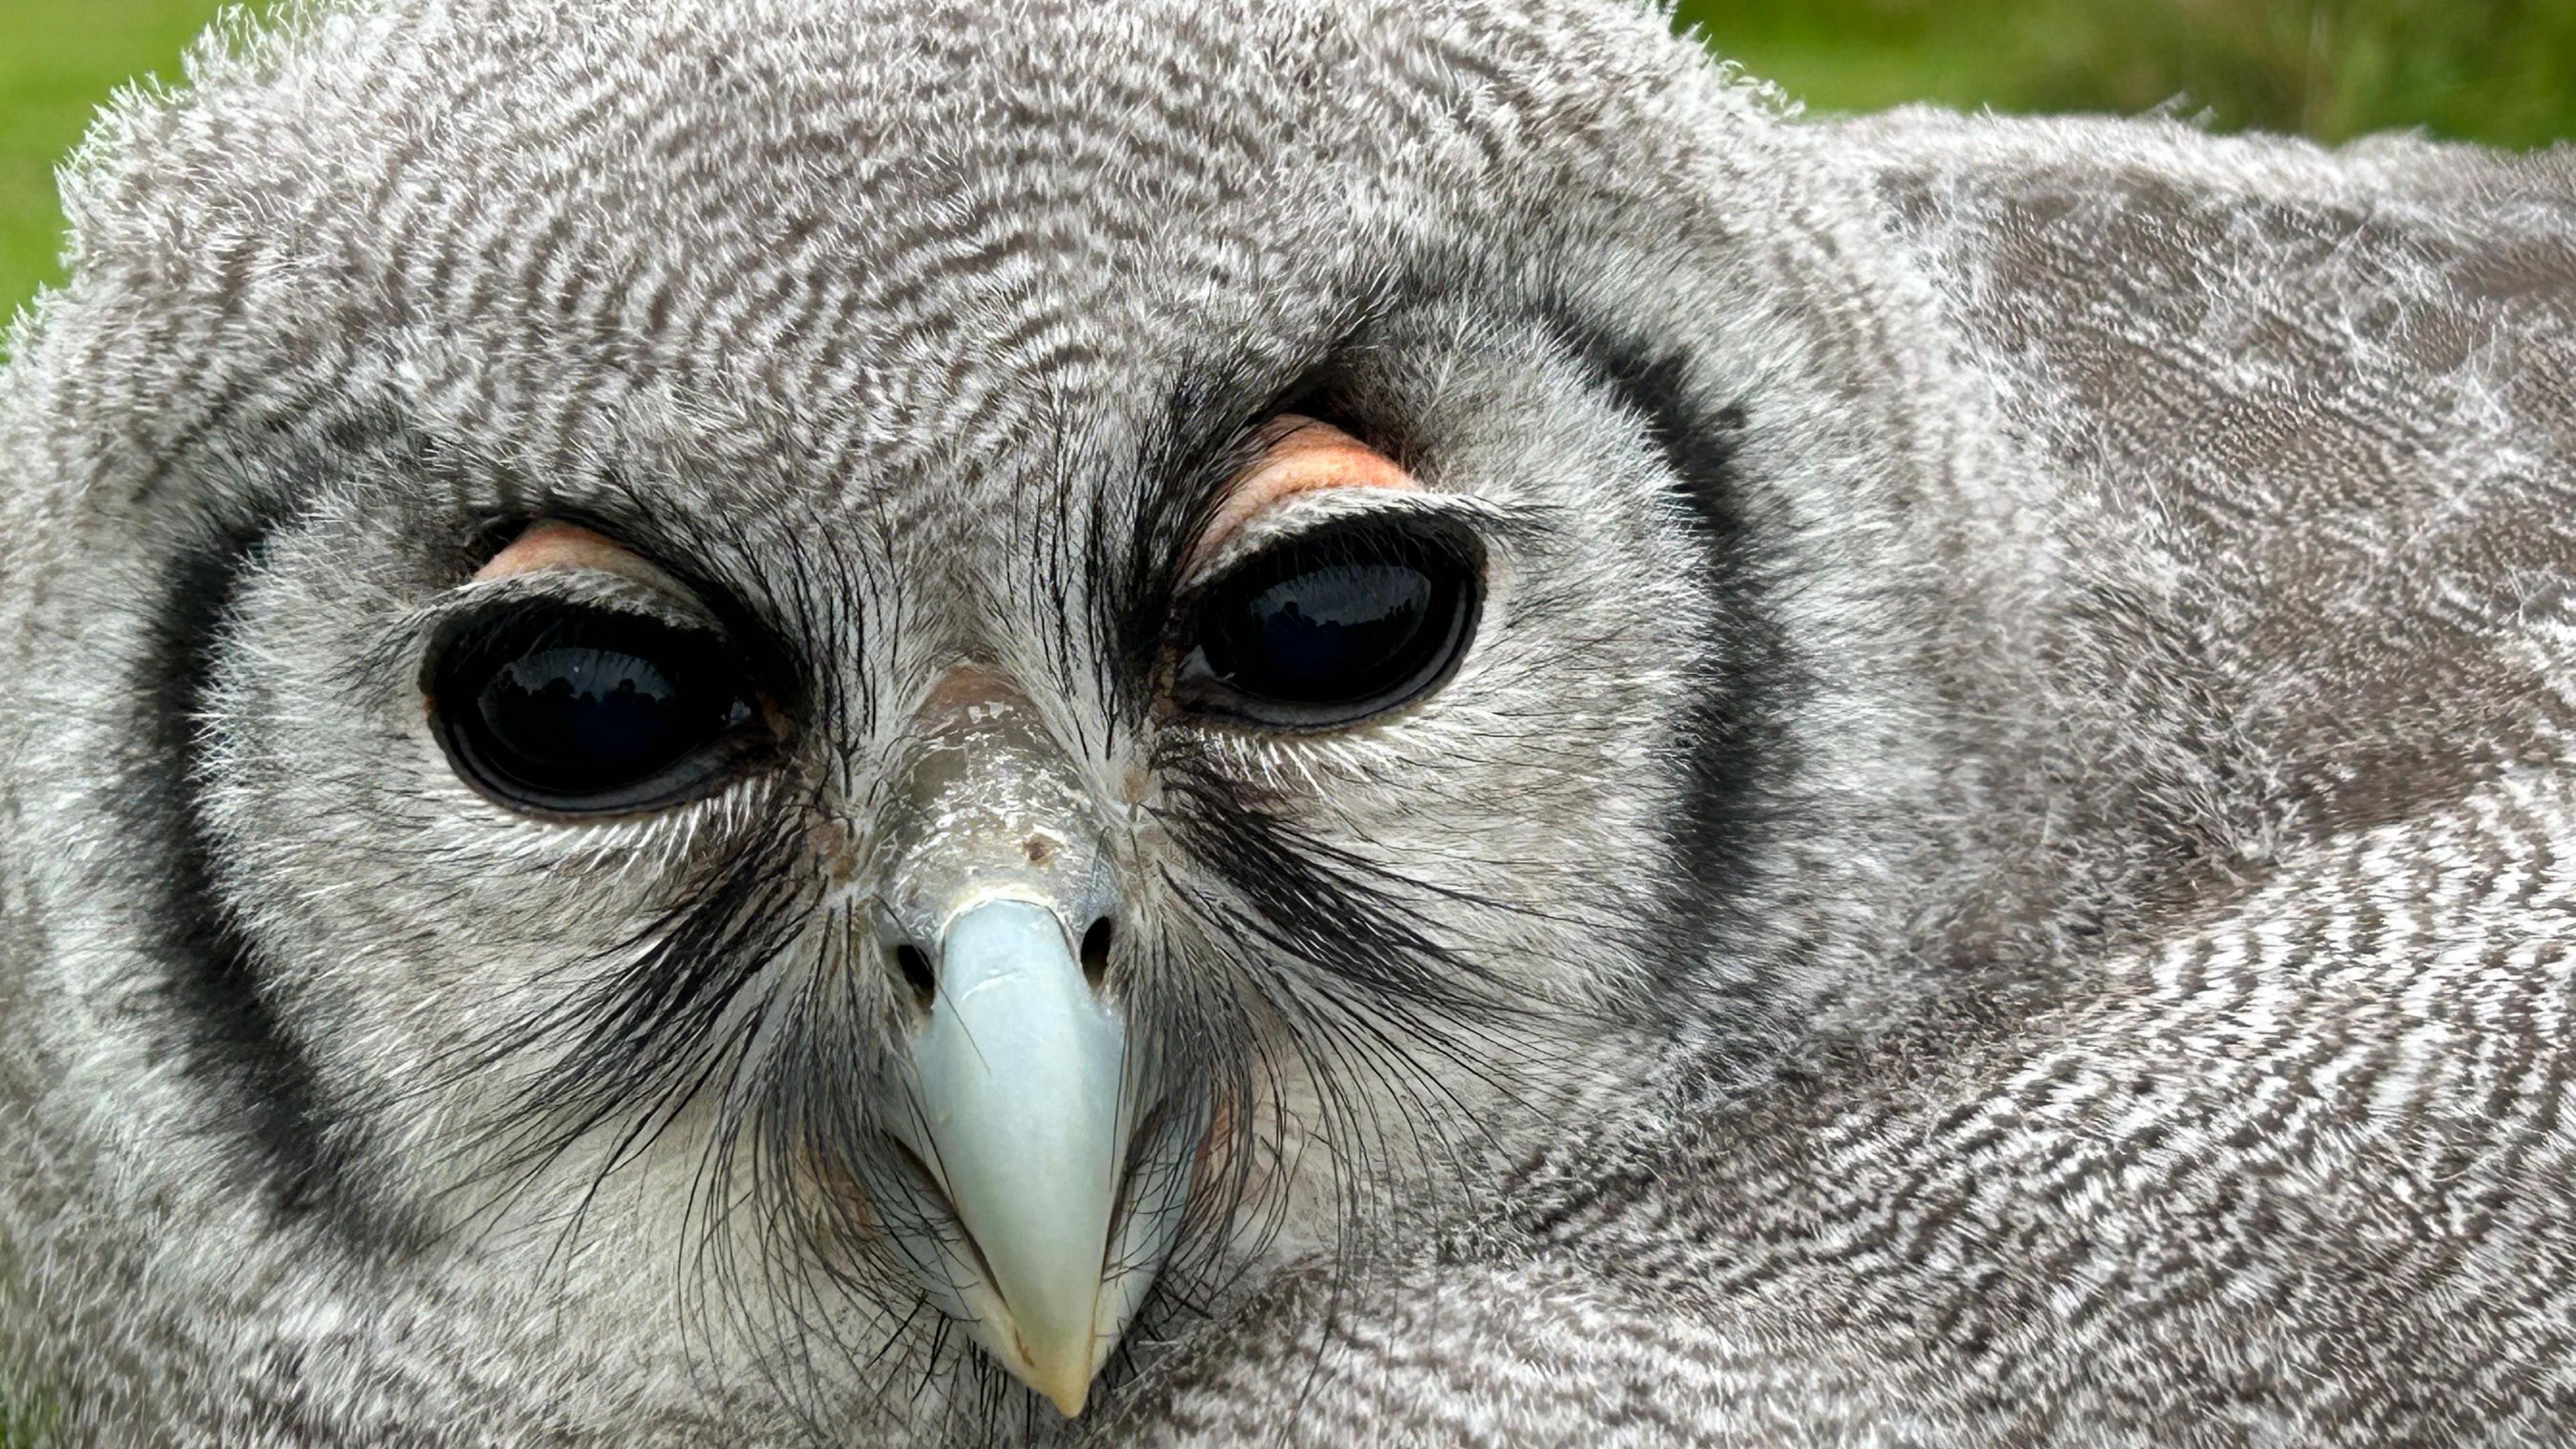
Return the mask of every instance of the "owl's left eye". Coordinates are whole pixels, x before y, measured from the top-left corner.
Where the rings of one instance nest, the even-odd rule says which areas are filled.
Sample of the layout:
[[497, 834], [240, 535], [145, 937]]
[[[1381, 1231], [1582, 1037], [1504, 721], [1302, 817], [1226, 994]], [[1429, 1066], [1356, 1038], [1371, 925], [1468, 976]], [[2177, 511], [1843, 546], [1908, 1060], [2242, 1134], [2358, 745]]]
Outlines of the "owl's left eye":
[[1360, 520], [1326, 528], [1263, 551], [1199, 590], [1188, 609], [1189, 643], [1178, 681], [1190, 702], [1217, 713], [1279, 728], [1325, 728], [1362, 721], [1424, 695], [1444, 681], [1472, 640], [1481, 603], [1481, 550], [1471, 535], [1435, 520]]
[[544, 815], [579, 816], [631, 813], [665, 807], [696, 796], [729, 778], [769, 741], [754, 685], [720, 635], [608, 610], [538, 602], [467, 620], [441, 634], [423, 673], [436, 733], [458, 775], [497, 803]]

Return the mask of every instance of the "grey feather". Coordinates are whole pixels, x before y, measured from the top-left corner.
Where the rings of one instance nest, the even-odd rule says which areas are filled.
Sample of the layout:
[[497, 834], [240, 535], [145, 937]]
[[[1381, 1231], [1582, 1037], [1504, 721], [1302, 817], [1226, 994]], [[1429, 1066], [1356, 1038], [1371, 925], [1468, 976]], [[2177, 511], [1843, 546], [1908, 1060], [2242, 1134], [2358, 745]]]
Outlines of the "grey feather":
[[[2576, 664], [2576, 154], [2214, 138], [2168, 120], [1798, 119], [1637, 8], [1576, 0], [1281, 5], [353, 0], [211, 42], [185, 90], [120, 102], [67, 173], [74, 271], [17, 332], [0, 402], [0, 1399], [41, 1394], [70, 1444], [1064, 1442], [2352, 1445], [2562, 1442], [2576, 1432], [2576, 923], [2568, 681]], [[1117, 980], [1141, 1033], [1231, 1103], [1189, 1232], [1078, 1420], [1061, 1421], [904, 1288], [869, 1235], [785, 1231], [799, 1159], [760, 1146], [786, 1107], [855, 1113], [892, 1038], [817, 1005], [855, 960], [830, 882], [871, 871], [887, 773], [927, 689], [960, 660], [1016, 679], [1102, 810], [1126, 892]], [[424, 721], [423, 641], [502, 523], [551, 515], [620, 528], [783, 640], [805, 680], [792, 758], [705, 801], [608, 826], [520, 818], [461, 784]], [[1187, 544], [1155, 509], [1283, 401], [1322, 398], [1484, 536], [1492, 593], [1471, 650], [1435, 695], [1356, 730], [1280, 734], [1205, 725], [1158, 703], [1150, 580]], [[728, 923], [650, 969], [744, 958], [700, 1049], [640, 1007], [627, 1037], [562, 1035], [630, 959], [739, 876]]]

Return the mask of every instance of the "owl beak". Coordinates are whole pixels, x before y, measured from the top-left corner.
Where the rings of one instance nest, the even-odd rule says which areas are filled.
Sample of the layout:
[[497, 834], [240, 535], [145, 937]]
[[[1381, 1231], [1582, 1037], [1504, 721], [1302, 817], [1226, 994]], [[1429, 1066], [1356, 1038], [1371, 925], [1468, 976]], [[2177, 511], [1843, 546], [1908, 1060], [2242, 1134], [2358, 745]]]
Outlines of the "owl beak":
[[1170, 1112], [1149, 1111], [1141, 1134], [1133, 1105], [1141, 1094], [1122, 1018], [1092, 987], [1056, 911], [1034, 900], [987, 899], [952, 914], [942, 934], [935, 995], [911, 1062], [915, 1115], [891, 1129], [912, 1158], [900, 1180], [875, 1186], [888, 1239], [941, 1307], [1003, 1365], [1072, 1418], [1168, 1253], [1178, 1226], [1198, 1133], [1173, 1130]]

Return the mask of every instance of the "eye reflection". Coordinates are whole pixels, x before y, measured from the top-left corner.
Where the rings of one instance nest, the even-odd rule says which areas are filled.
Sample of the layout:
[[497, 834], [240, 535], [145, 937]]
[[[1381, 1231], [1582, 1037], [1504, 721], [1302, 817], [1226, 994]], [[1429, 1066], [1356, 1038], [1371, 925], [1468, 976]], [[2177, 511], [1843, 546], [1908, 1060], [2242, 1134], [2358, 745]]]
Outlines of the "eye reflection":
[[1480, 603], [1480, 552], [1464, 531], [1421, 520], [1361, 520], [1328, 527], [1257, 554], [1200, 591], [1191, 609], [1191, 651], [1183, 679], [1208, 705], [1261, 722], [1310, 727], [1357, 721], [1415, 698], [1445, 677], [1471, 639]]
[[717, 636], [610, 611], [537, 602], [468, 621], [444, 635], [430, 662], [427, 682], [442, 742], [463, 779], [507, 805], [546, 812], [580, 814], [640, 810], [675, 802], [739, 765], [758, 718], [752, 687]]

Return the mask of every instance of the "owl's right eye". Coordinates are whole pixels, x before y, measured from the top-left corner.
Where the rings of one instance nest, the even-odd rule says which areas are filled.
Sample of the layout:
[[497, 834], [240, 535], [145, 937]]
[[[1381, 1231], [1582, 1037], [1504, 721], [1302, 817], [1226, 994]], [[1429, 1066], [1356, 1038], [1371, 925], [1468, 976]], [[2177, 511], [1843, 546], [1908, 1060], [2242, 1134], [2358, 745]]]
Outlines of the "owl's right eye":
[[460, 778], [499, 804], [541, 815], [577, 817], [635, 813], [667, 807], [708, 792], [737, 774], [773, 743], [754, 684], [722, 636], [617, 611], [536, 602], [466, 619], [440, 633], [423, 673], [435, 733]]

